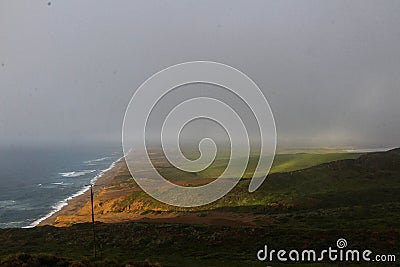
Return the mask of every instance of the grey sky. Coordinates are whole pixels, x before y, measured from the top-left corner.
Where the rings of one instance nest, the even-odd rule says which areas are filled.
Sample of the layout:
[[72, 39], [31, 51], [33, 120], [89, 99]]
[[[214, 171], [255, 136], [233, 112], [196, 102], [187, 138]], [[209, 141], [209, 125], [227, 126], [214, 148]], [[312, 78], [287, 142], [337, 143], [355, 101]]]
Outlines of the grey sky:
[[318, 1], [146, 1], [54, 0], [49, 7], [48, 1], [29, 1], [1, 0], [0, 5], [0, 144], [91, 141], [119, 141], [124, 111], [135, 89], [152, 74], [170, 65], [193, 60], [212, 60], [230, 65], [249, 75], [260, 87], [268, 99], [275, 116], [279, 146], [340, 146], [387, 147], [400, 146], [400, 1], [371, 1]]

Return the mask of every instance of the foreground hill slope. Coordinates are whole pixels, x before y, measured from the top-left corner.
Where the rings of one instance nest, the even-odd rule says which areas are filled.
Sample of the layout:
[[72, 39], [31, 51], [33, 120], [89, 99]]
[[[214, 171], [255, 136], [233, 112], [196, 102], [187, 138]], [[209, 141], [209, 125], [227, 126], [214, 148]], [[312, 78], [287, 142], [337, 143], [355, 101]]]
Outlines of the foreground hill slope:
[[[134, 221], [211, 224], [226, 225], [263, 226], [268, 220], [270, 214], [280, 214], [297, 212], [314, 211], [322, 209], [334, 211], [373, 205], [395, 205], [399, 202], [400, 190], [400, 163], [399, 148], [392, 151], [353, 156], [350, 158], [328, 162], [301, 170], [272, 173], [258, 190], [252, 194], [247, 191], [249, 180], [244, 179], [227, 195], [221, 199], [211, 204], [196, 208], [182, 208], [170, 206], [156, 201], [140, 190], [123, 164], [120, 168], [119, 172], [115, 174], [110, 184], [95, 196], [95, 211], [97, 220], [105, 222], [113, 222]], [[63, 226], [75, 223], [90, 221], [90, 204], [87, 200], [85, 205], [72, 214], [63, 214], [54, 219], [53, 225]], [[309, 158], [315, 158], [319, 156], [332, 159], [337, 156], [297, 154], [288, 156], [291, 160], [285, 162], [281, 157], [276, 166], [288, 165], [292, 162], [309, 162]], [[177, 184], [193, 185], [197, 182], [202, 183], [209, 181], [204, 178], [184, 180], [176, 180]]]
[[[125, 266], [121, 263], [149, 260], [170, 266], [266, 266], [266, 263], [258, 262], [255, 256], [257, 251], [266, 244], [273, 248], [300, 249], [325, 249], [330, 246], [335, 246], [336, 239], [345, 238], [348, 242], [349, 248], [370, 249], [377, 253], [388, 253], [398, 255], [400, 240], [400, 148], [386, 152], [365, 154], [353, 159], [338, 160], [295, 171], [271, 174], [261, 188], [252, 194], [247, 192], [249, 181], [245, 179], [229, 194], [215, 203], [194, 209], [181, 209], [165, 205], [153, 200], [137, 190], [133, 193], [134, 183], [125, 172], [124, 166], [116, 173], [112, 184], [96, 196], [96, 218], [126, 216], [125, 218], [134, 222], [110, 224], [96, 224], [98, 249], [102, 260], [109, 259], [107, 266]], [[95, 260], [90, 258], [92, 250], [92, 229], [90, 224], [76, 224], [69, 227], [57, 227], [45, 226], [32, 229], [0, 229], [0, 256], [19, 252], [32, 253], [49, 253], [73, 259], [81, 259], [84, 255], [89, 258], [82, 266], [94, 266]], [[87, 220], [88, 212], [84, 206], [75, 216], [61, 216], [59, 223], [69, 224]], [[122, 190], [126, 193], [111, 200], [103, 197]], [[326, 266], [333, 263], [326, 262], [309, 266]], [[396, 266], [396, 263], [386, 263], [385, 266]], [[382, 266], [382, 264], [370, 264], [367, 266]], [[105, 266], [100, 262], [97, 266]], [[364, 266], [355, 264], [351, 266]]]

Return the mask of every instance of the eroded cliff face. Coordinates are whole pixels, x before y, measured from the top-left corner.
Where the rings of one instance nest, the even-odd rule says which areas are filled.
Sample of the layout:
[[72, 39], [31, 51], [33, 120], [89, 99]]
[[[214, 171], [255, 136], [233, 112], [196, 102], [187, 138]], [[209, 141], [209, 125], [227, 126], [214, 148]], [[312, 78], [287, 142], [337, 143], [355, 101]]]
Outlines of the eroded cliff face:
[[[140, 214], [140, 211], [145, 209], [145, 204], [139, 201], [135, 201], [126, 206], [121, 205], [121, 203], [127, 203], [129, 197], [128, 197], [132, 190], [113, 190], [103, 189], [100, 193], [95, 195], [94, 206], [95, 221], [103, 221], [103, 215], [112, 214], [116, 219], [122, 216], [121, 213], [130, 213], [136, 211], [137, 214]], [[91, 205], [90, 200], [83, 203], [82, 207], [73, 214], [60, 215], [56, 217], [55, 221], [55, 225], [60, 226], [69, 225], [77, 223], [87, 222], [91, 221]], [[127, 215], [123, 215], [124, 218]]]
[[[260, 215], [241, 213], [213, 211], [201, 211], [180, 209], [158, 202], [139, 190], [138, 187], [124, 188], [106, 187], [95, 195], [94, 208], [95, 218], [96, 222], [111, 223], [127, 222], [131, 221], [159, 223], [207, 224], [216, 225], [244, 226], [255, 226], [257, 220], [260, 220]], [[63, 227], [79, 223], [91, 222], [91, 210], [90, 195], [87, 195], [82, 203], [73, 213], [64, 213], [56, 217], [53, 223], [54, 226]]]

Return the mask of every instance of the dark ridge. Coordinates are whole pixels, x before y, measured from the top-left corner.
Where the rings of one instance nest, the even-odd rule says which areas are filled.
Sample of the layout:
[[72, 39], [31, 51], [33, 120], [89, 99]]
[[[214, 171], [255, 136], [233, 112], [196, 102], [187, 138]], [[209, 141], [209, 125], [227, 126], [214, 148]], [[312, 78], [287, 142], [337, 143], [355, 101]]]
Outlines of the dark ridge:
[[356, 160], [356, 164], [360, 167], [362, 167], [368, 169], [383, 169], [396, 170], [400, 170], [400, 148], [396, 148], [385, 152], [379, 152], [369, 153], [361, 156]]
[[381, 169], [390, 170], [400, 170], [400, 148], [396, 148], [388, 151], [380, 152], [372, 152], [361, 155], [358, 159], [348, 159], [340, 160], [324, 163], [307, 168], [300, 170], [295, 171], [292, 173], [302, 172], [306, 170], [310, 170], [323, 167], [327, 167], [331, 169], [337, 170], [341, 170], [349, 168], [362, 168], [370, 170], [383, 170]]

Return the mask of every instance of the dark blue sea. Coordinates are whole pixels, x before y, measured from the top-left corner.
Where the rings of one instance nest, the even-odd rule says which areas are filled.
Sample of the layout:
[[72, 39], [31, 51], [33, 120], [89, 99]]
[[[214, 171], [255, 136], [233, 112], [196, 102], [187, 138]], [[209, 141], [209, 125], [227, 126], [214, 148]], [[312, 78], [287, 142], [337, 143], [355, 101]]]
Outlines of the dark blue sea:
[[69, 145], [71, 146], [43, 147], [0, 147], [0, 228], [21, 227], [30, 227], [34, 226], [66, 205], [68, 200], [88, 190], [88, 184], [95, 181], [106, 170], [112, 167], [113, 163], [122, 157], [122, 150], [120, 145], [105, 145], [95, 146]]

